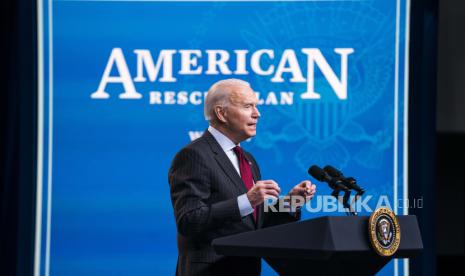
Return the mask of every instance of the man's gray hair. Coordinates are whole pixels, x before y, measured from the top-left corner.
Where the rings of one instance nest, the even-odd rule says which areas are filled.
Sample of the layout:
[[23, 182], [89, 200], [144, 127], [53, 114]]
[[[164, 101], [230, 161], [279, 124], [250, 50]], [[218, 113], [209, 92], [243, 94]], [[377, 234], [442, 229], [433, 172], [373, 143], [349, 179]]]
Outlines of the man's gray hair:
[[212, 85], [208, 91], [205, 101], [204, 106], [204, 111], [205, 119], [210, 122], [216, 119], [215, 106], [221, 105], [219, 106], [227, 107], [230, 103], [230, 93], [232, 92], [233, 88], [239, 86], [243, 86], [250, 87], [250, 84], [247, 82], [239, 79], [235, 79], [231, 78], [231, 79], [220, 80]]

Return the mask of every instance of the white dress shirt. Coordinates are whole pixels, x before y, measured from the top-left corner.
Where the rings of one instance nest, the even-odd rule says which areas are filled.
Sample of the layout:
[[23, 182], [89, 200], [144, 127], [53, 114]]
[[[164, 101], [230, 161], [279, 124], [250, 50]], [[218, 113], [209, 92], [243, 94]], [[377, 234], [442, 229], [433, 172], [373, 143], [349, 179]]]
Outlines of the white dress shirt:
[[[209, 126], [208, 130], [219, 144], [233, 165], [240, 177], [241, 176], [240, 171], [238, 158], [233, 149], [237, 146], [229, 138], [219, 131], [213, 127]], [[250, 202], [247, 197], [247, 194], [243, 194], [237, 197], [238, 206], [240, 211], [241, 216], [244, 217], [254, 212], [254, 210]]]

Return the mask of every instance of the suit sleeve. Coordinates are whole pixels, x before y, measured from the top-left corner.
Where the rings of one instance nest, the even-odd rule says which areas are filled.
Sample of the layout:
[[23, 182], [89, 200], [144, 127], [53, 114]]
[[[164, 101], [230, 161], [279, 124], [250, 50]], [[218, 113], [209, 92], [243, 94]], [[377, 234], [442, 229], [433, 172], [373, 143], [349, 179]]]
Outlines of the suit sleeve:
[[212, 228], [227, 221], [228, 222], [240, 221], [241, 217], [236, 197], [227, 200], [211, 203], [210, 198], [212, 184], [210, 175], [211, 171], [203, 157], [193, 149], [185, 148], [176, 155], [173, 161], [168, 175], [170, 186], [170, 192], [178, 230], [182, 235], [189, 236], [199, 235]]

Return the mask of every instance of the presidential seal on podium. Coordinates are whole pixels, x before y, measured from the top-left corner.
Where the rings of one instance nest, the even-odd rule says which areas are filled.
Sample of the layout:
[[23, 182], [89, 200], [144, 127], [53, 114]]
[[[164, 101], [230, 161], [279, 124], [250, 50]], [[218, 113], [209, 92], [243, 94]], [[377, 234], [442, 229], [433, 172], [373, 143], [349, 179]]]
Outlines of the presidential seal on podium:
[[395, 215], [389, 208], [382, 207], [375, 210], [371, 215], [368, 222], [369, 232], [369, 239], [376, 253], [383, 257], [392, 256], [396, 252], [400, 244], [400, 236], [401, 238], [400, 228], [399, 224]]

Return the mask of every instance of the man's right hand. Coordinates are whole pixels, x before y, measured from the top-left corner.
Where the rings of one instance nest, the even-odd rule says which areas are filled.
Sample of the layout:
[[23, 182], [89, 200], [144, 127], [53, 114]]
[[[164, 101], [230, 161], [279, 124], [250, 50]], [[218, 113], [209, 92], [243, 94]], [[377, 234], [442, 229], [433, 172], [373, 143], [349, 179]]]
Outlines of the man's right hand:
[[260, 204], [263, 203], [266, 198], [271, 197], [277, 198], [279, 197], [280, 189], [278, 185], [275, 181], [271, 180], [263, 180], [261, 181], [257, 181], [254, 186], [247, 193], [247, 197], [253, 207], [255, 207]]

